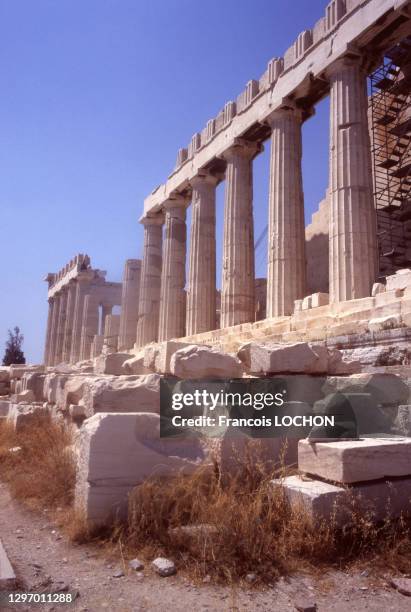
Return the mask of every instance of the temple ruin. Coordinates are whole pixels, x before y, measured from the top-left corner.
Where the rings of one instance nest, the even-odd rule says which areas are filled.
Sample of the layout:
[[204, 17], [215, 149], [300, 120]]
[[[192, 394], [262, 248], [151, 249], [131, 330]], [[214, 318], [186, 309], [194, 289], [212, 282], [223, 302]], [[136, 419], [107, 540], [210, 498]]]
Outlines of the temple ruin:
[[[411, 112], [410, 108], [411, 50], [409, 2], [401, 0], [333, 0], [313, 28], [303, 31], [282, 57], [272, 58], [259, 80], [249, 80], [244, 91], [224, 108], [178, 152], [176, 165], [169, 178], [145, 199], [143, 216], [144, 238], [142, 263], [131, 259], [126, 266], [122, 295], [119, 284], [105, 282], [103, 273], [90, 269], [88, 257], [79, 256], [57, 275], [48, 274], [50, 310], [44, 363], [74, 362], [97, 356], [110, 335], [113, 350], [128, 350], [177, 338], [232, 347], [228, 339], [258, 336], [262, 328], [278, 340], [323, 339], [362, 332], [362, 321], [396, 314], [391, 327], [409, 327], [408, 301], [396, 294], [391, 308], [382, 308], [389, 296], [380, 297], [377, 284], [411, 266]], [[301, 126], [315, 113], [315, 104], [330, 95], [329, 185], [326, 197], [308, 228], [304, 227]], [[255, 279], [253, 212], [253, 160], [270, 141], [267, 279]], [[225, 181], [221, 295], [216, 288], [216, 186]], [[192, 204], [190, 244], [186, 244], [186, 209]], [[123, 307], [120, 319], [107, 319], [114, 304]], [[397, 287], [395, 278], [386, 287]], [[114, 327], [104, 330], [106, 320]]]
[[[341, 503], [352, 493], [374, 505], [377, 519], [388, 506], [393, 518], [411, 509], [411, 64], [411, 0], [332, 0], [314, 27], [301, 33], [283, 56], [271, 59], [261, 78], [247, 82], [245, 90], [192, 137], [188, 147], [179, 150], [174, 171], [145, 199], [141, 223], [144, 229], [143, 257], [126, 260], [122, 282], [108, 282], [105, 272], [92, 267], [89, 256], [78, 254], [60, 272], [47, 274], [49, 308], [43, 366], [12, 366], [2, 374], [0, 415], [18, 429], [39, 415], [61, 420], [75, 431], [76, 490], [75, 505], [92, 525], [127, 512], [127, 495], [150, 475], [167, 476], [214, 464], [224, 478], [244, 451], [245, 434], [234, 439], [228, 426], [215, 446], [197, 435], [183, 440], [161, 437], [160, 386], [169, 380], [188, 386], [205, 380], [271, 384], [288, 377], [292, 397], [284, 403], [293, 415], [325, 414], [342, 395], [352, 426], [344, 424], [336, 441], [315, 429], [261, 439], [266, 460], [297, 467], [304, 478], [294, 475], [272, 486], [283, 486], [290, 504], [304, 502], [314, 516], [330, 516], [334, 502]], [[305, 228], [301, 127], [314, 114], [316, 103], [330, 95], [329, 183], [327, 193]], [[253, 160], [270, 141], [266, 277], [256, 279], [255, 250], [262, 240], [254, 236], [253, 193]], [[216, 186], [224, 181], [221, 290], [217, 288]], [[191, 204], [190, 242], [187, 246], [186, 212]], [[286, 439], [287, 455], [281, 453]]]

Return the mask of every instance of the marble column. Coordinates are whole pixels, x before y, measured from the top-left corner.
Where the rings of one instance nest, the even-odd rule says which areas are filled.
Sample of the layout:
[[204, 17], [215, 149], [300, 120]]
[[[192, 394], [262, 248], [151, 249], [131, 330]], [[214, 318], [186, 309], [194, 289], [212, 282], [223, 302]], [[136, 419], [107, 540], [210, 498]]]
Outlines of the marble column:
[[165, 232], [163, 248], [163, 261], [161, 279], [161, 288], [158, 341], [162, 341], [185, 336], [185, 275], [186, 253], [186, 202], [183, 198], [177, 197], [173, 200], [169, 200], [164, 204], [165, 214]]
[[255, 315], [255, 274], [254, 251], [253, 200], [252, 160], [261, 149], [258, 145], [237, 138], [234, 145], [224, 152], [223, 157], [226, 161], [224, 224], [222, 285], [221, 294], [221, 317], [220, 324], [221, 328], [254, 321]]
[[84, 304], [85, 298], [90, 289], [90, 282], [88, 278], [83, 278], [79, 276], [77, 279], [76, 298], [75, 302], [73, 324], [71, 349], [70, 358], [70, 363], [75, 363], [79, 361], [80, 355], [81, 340], [83, 316]]
[[98, 333], [104, 334], [104, 333], [106, 322], [107, 317], [112, 315], [113, 307], [113, 305], [111, 304], [106, 303], [102, 303], [101, 316], [101, 322], [99, 319], [99, 328]]
[[72, 338], [74, 317], [77, 287], [75, 279], [69, 281], [66, 311], [66, 317], [64, 337], [63, 346], [62, 361], [66, 363], [70, 362], [70, 355], [72, 342]]
[[53, 317], [54, 305], [55, 303], [53, 298], [48, 298], [48, 312], [47, 321], [46, 334], [44, 354], [44, 363], [46, 366], [49, 365], [50, 346], [51, 342], [51, 337]]
[[[103, 332], [104, 344], [106, 348], [109, 352], [115, 352], [119, 349], [118, 344], [119, 338], [119, 334], [121, 322], [121, 316], [114, 314], [108, 314], [105, 319], [104, 329]], [[134, 341], [133, 344], [134, 347]]]
[[95, 335], [99, 334], [99, 294], [92, 290], [84, 297], [84, 302], [81, 337], [79, 361], [81, 361], [90, 359], [91, 349], [91, 345]]
[[50, 347], [49, 358], [49, 365], [55, 365], [55, 358], [57, 338], [58, 326], [59, 317], [60, 301], [60, 295], [56, 293], [53, 298], [54, 304], [52, 324], [51, 335]]
[[54, 359], [55, 364], [58, 364], [62, 362], [63, 346], [65, 329], [66, 317], [67, 296], [68, 296], [67, 288], [65, 286], [60, 293], [60, 297], [59, 314], [57, 324], [57, 332]]
[[344, 58], [334, 63], [327, 71], [331, 86], [330, 101], [330, 213], [329, 238], [330, 302], [337, 302], [370, 296], [377, 272], [376, 220], [372, 187], [371, 153], [367, 120], [367, 104], [366, 73], [362, 70], [359, 59]]
[[123, 277], [122, 288], [120, 324], [118, 346], [119, 350], [125, 350], [133, 348], [136, 341], [137, 326], [139, 302], [140, 282], [141, 272], [141, 260], [137, 259], [128, 259], [125, 264]]
[[305, 294], [306, 279], [304, 204], [303, 195], [301, 162], [302, 154], [301, 131], [301, 111], [293, 108], [285, 108], [277, 111], [268, 119], [272, 130], [271, 141], [269, 195], [267, 300], [267, 317], [275, 317], [293, 314], [294, 300], [303, 298]]
[[162, 214], [152, 218], [146, 217], [140, 222], [144, 225], [144, 237], [143, 258], [140, 283], [140, 290], [137, 329], [137, 338], [136, 343], [137, 347], [141, 347], [151, 342], [157, 341], [158, 336], [161, 281], [162, 259], [162, 237], [164, 218]]
[[208, 331], [216, 328], [216, 202], [215, 188], [218, 178], [208, 173], [202, 173], [193, 178], [190, 182], [192, 186], [191, 225], [187, 300], [187, 336]]

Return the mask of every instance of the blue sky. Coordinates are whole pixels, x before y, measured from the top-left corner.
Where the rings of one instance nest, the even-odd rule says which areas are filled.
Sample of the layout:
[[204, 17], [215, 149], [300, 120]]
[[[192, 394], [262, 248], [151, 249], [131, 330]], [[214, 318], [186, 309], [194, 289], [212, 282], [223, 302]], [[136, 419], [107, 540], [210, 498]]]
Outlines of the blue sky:
[[[124, 260], [142, 255], [142, 230], [138, 222], [145, 196], [167, 177], [174, 165], [178, 147], [186, 146], [193, 133], [202, 129], [208, 119], [215, 116], [227, 100], [235, 99], [250, 78], [260, 78], [270, 58], [282, 55], [302, 30], [312, 26], [325, 11], [326, 0], [111, 0], [0, 0], [0, 74], [1, 81], [0, 114], [0, 204], [1, 240], [0, 358], [8, 328], [19, 325], [25, 336], [25, 354], [31, 363], [42, 359], [47, 307], [45, 273], [59, 270], [76, 252], [88, 252], [94, 266], [108, 271], [108, 280], [121, 280]], [[328, 183], [328, 100], [318, 105], [316, 115], [303, 126], [303, 163], [306, 218], [316, 209]], [[267, 222], [268, 148], [254, 163], [255, 234], [257, 238]], [[221, 240], [223, 185], [218, 188], [218, 233]], [[257, 274], [265, 275], [265, 253], [257, 257]]]

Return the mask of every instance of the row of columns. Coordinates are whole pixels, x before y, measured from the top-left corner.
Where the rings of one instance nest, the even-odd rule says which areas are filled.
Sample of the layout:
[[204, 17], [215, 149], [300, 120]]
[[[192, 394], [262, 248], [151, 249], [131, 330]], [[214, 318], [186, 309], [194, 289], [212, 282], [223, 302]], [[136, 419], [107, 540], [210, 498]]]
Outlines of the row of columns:
[[[44, 361], [48, 365], [55, 365], [62, 362], [73, 363], [90, 358], [91, 348], [94, 336], [103, 333], [105, 321], [112, 311], [113, 306], [120, 303], [119, 295], [119, 284], [113, 283], [107, 283], [100, 277], [96, 278], [93, 270], [79, 272], [78, 276], [69, 280], [62, 288], [49, 298], [49, 304]], [[137, 306], [135, 306], [134, 329], [136, 324], [137, 316]], [[134, 344], [135, 338], [134, 333], [133, 341], [129, 348]], [[137, 297], [135, 302], [139, 302]]]
[[74, 362], [79, 360], [81, 352], [81, 337], [82, 333], [85, 299], [90, 289], [90, 280], [87, 274], [85, 278], [81, 276], [73, 279], [56, 294], [49, 298], [49, 311], [48, 315], [44, 361], [48, 366], [64, 362]]
[[[153, 217], [144, 216], [144, 246], [137, 329], [137, 346], [212, 330], [216, 325], [216, 269], [215, 190], [219, 178], [203, 170], [191, 180], [192, 206], [187, 296], [185, 291], [186, 223], [187, 200], [178, 193], [163, 204], [163, 213]], [[371, 179], [371, 153], [368, 133], [366, 75], [357, 58], [344, 58], [334, 63], [327, 73], [330, 84], [331, 107], [330, 114], [330, 215], [329, 238], [330, 302], [336, 302], [369, 296], [377, 271], [376, 225]], [[271, 129], [268, 236], [267, 317], [277, 317], [292, 314], [295, 300], [304, 298], [306, 287], [304, 208], [301, 162], [302, 154], [301, 134], [302, 112], [291, 102], [273, 113], [267, 121]], [[221, 302], [221, 328], [254, 320], [254, 249], [252, 175], [252, 161], [262, 146], [237, 138], [234, 143], [222, 156], [226, 163], [225, 180], [224, 226]]]

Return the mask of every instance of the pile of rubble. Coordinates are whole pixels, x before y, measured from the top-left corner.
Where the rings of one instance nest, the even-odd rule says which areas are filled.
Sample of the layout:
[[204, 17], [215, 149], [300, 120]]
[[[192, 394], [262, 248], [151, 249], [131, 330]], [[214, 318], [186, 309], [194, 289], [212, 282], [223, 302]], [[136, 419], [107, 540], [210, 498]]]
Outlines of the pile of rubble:
[[[344, 393], [353, 408], [361, 436], [387, 432], [393, 435], [411, 435], [410, 380], [391, 373], [362, 373], [362, 363], [347, 359], [343, 352], [322, 343], [263, 344], [252, 341], [242, 345], [236, 354], [225, 353], [216, 346], [194, 345], [176, 341], [148, 345], [138, 354], [116, 353], [102, 355], [92, 361], [81, 362], [73, 366], [11, 366], [1, 370], [2, 381], [8, 392], [0, 402], [0, 419], [8, 419], [16, 429], [29, 425], [33, 418], [43, 414], [66, 421], [75, 433], [74, 450], [78, 468], [76, 502], [92, 524], [103, 522], [114, 513], [120, 514], [126, 511], [128, 492], [152, 474], [165, 475], [183, 471], [188, 473], [202, 465], [209, 466], [216, 457], [223, 474], [235, 468], [233, 459], [249, 440], [247, 435], [232, 437], [229, 430], [214, 444], [195, 435], [180, 440], [160, 438], [160, 380], [165, 374], [185, 379], [293, 376], [304, 396], [291, 394], [287, 400], [294, 409], [319, 411], [325, 395], [335, 392]], [[262, 446], [265, 456], [272, 461], [280, 460], [285, 438], [264, 439]], [[295, 465], [301, 454], [297, 437], [287, 440], [286, 463]]]

